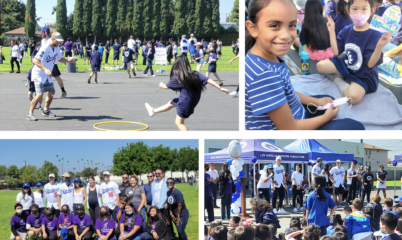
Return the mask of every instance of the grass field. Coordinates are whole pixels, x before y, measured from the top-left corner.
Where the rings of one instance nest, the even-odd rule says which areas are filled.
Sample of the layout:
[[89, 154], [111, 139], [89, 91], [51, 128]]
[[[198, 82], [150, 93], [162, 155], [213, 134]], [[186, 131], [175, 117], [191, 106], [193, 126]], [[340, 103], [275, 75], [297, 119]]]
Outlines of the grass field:
[[[199, 191], [195, 192], [196, 183], [192, 186], [182, 183], [184, 184], [176, 184], [176, 188], [180, 190], [183, 194], [185, 201], [186, 206], [190, 213], [190, 217], [187, 225], [186, 230], [187, 235], [189, 240], [198, 240], [199, 218], [199, 209], [198, 192]], [[9, 240], [11, 231], [9, 223], [13, 214], [15, 213], [14, 208], [15, 201], [17, 194], [21, 191], [17, 190], [11, 191], [1, 191], [0, 194], [1, 203], [0, 206], [0, 240]], [[178, 239], [177, 232], [175, 228], [176, 235], [175, 239]], [[89, 214], [88, 210], [86, 208], [86, 213]]]
[[[392, 187], [394, 186], [394, 182], [393, 180], [389, 180], [386, 185], [388, 186], [386, 187]], [[400, 180], [396, 180], [395, 182], [395, 186], [399, 188], [401, 187], [401, 182]], [[374, 186], [376, 186], [377, 182], [378, 181], [374, 181]]]
[[[217, 71], [239, 71], [239, 63], [238, 59], [234, 61], [230, 66], [229, 62], [234, 56], [231, 47], [223, 47], [222, 51], [222, 55], [221, 59], [217, 63]], [[10, 59], [10, 47], [3, 47], [3, 54], [6, 59], [0, 66], [0, 72], [8, 72], [11, 70]], [[84, 65], [84, 59], [80, 59], [78, 55], [78, 59], [76, 63], [79, 72], [91, 72], [91, 70], [85, 70], [91, 68], [90, 65]], [[31, 68], [31, 62], [29, 57], [24, 57], [21, 68], [21, 72], [28, 72]], [[170, 71], [172, 66], [171, 64], [166, 66], [153, 66], [153, 70], [155, 71], [162, 68], [166, 71]], [[138, 63], [137, 67], [143, 71], [144, 71], [146, 66], [142, 65], [142, 55], [138, 57]], [[104, 65], [104, 58], [101, 67], [107, 66], [111, 66], [112, 61], [113, 57], [112, 50], [108, 61], [110, 65]], [[59, 70], [62, 72], [66, 72], [66, 66], [62, 63], [58, 63]], [[205, 65], [200, 71], [208, 71], [208, 65]], [[196, 63], [191, 64], [193, 70], [196, 70]], [[119, 66], [122, 66], [122, 58], [120, 54]], [[14, 62], [15, 72], [17, 71], [16, 65]], [[189, 54], [188, 56], [189, 60], [190, 58]], [[118, 72], [115, 69], [114, 72]], [[104, 55], [105, 58], [105, 52]]]

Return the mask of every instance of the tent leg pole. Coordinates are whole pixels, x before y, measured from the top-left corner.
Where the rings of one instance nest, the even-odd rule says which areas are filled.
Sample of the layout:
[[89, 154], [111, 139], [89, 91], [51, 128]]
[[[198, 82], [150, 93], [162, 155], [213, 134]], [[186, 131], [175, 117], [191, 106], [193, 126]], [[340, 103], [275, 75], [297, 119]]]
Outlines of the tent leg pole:
[[394, 168], [394, 195], [393, 200], [395, 196], [396, 186], [396, 165]]

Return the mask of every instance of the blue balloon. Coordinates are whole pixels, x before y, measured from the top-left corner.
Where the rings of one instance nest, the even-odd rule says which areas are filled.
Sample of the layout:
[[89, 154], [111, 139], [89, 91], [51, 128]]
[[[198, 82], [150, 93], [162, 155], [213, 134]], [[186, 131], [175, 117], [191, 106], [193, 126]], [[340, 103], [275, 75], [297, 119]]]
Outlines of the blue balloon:
[[231, 209], [231, 213], [234, 214], [233, 209]]
[[251, 161], [254, 165], [258, 160], [257, 157], [254, 156]]
[[232, 203], [236, 202], [237, 198], [236, 199], [233, 195], [232, 197], [232, 202], [231, 200]]
[[241, 186], [241, 181], [235, 181], [235, 184], [236, 188], [240, 188]]
[[239, 172], [239, 176], [237, 177], [241, 178], [245, 176], [245, 175], [244, 171], [240, 171], [242, 172]]
[[397, 166], [398, 162], [397, 160], [393, 160], [392, 163], [393, 166]]
[[232, 161], [234, 161], [232, 159], [228, 159], [226, 162], [230, 165], [232, 165]]
[[239, 193], [235, 193], [235, 195], [234, 195], [236, 199], [240, 197], [240, 193], [238, 192]]

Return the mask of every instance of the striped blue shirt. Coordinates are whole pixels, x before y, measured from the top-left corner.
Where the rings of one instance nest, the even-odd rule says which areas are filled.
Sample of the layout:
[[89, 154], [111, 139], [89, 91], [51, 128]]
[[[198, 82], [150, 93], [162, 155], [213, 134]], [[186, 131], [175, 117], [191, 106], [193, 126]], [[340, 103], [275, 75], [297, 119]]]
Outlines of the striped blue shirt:
[[292, 85], [290, 79], [290, 74], [285, 62], [279, 57], [280, 63], [275, 63], [248, 52], [246, 56], [246, 65], [245, 70], [246, 74], [245, 83], [245, 121], [247, 130], [277, 130], [275, 125], [269, 117], [267, 113], [274, 110], [286, 103], [288, 103], [293, 115], [296, 120], [305, 118], [305, 110]]

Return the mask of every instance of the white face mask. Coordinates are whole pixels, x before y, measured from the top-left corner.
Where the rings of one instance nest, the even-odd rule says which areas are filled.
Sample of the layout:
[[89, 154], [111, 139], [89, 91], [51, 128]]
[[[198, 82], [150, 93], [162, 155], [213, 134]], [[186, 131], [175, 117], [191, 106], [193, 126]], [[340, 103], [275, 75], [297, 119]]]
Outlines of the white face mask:
[[20, 214], [24, 211], [21, 209], [20, 210], [16, 210], [17, 213]]
[[[311, 103], [307, 105], [307, 109], [311, 114], [315, 114], [318, 110], [324, 110], [328, 109], [331, 105], [335, 107], [338, 106], [345, 104], [348, 104], [348, 108], [351, 108], [352, 104], [352, 99], [347, 97], [342, 97], [344, 98], [340, 98], [335, 100], [334, 99], [332, 103], [328, 103], [324, 105], [318, 106], [312, 103]], [[309, 108], [309, 105], [310, 107], [311, 105], [316, 107], [316, 109], [313, 113]], [[350, 101], [350, 106], [348, 103], [349, 99]]]

